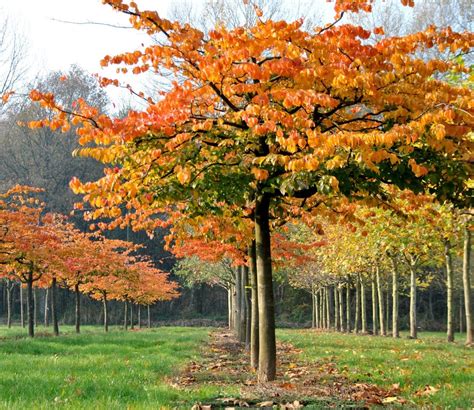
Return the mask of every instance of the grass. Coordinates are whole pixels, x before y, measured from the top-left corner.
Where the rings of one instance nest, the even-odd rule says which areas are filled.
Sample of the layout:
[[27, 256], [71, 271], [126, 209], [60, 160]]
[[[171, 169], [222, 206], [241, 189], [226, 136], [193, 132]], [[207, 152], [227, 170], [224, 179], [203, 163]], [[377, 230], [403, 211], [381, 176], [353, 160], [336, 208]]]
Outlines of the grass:
[[[186, 390], [170, 387], [171, 380], [189, 361], [198, 359], [202, 347], [208, 339], [209, 329], [201, 328], [163, 328], [134, 332], [121, 332], [114, 330], [105, 335], [99, 328], [84, 327], [81, 335], [72, 334], [72, 328], [62, 327], [62, 331], [70, 332], [57, 337], [50, 336], [38, 337], [32, 340], [21, 336], [25, 334], [24, 329], [18, 328], [10, 329], [0, 328], [0, 408], [17, 409], [83, 408], [88, 409], [139, 409], [185, 407], [189, 408], [197, 401], [203, 401], [222, 395], [218, 387], [205, 385]], [[44, 329], [38, 328], [38, 335], [44, 334]]]
[[[0, 327], [0, 408], [17, 409], [48, 409], [52, 408], [83, 409], [118, 409], [189, 408], [196, 402], [208, 403], [219, 397], [237, 396], [240, 386], [222, 383], [209, 384], [203, 383], [179, 388], [171, 382], [190, 361], [199, 361], [209, 339], [209, 328], [159, 328], [148, 330], [123, 332], [114, 327], [107, 335], [100, 328], [84, 326], [81, 335], [73, 334], [73, 327], [61, 327], [61, 337], [48, 336], [51, 330], [37, 328], [38, 337], [33, 340], [25, 337], [25, 329]], [[334, 362], [340, 372], [355, 383], [371, 383], [387, 388], [400, 383], [400, 395], [414, 406], [431, 406], [447, 408], [472, 408], [474, 404], [474, 351], [463, 346], [461, 340], [454, 344], [447, 344], [442, 333], [422, 333], [419, 340], [414, 340], [315, 332], [310, 330], [279, 330], [278, 340], [289, 342], [301, 350], [302, 359], [317, 366]], [[432, 395], [422, 394], [426, 386], [432, 386], [435, 390]]]
[[[305, 360], [315, 363], [334, 362], [341, 373], [347, 376], [351, 381], [361, 383], [372, 383], [382, 387], [390, 388], [394, 384], [400, 384], [401, 395], [417, 407], [425, 405], [447, 408], [474, 408], [474, 350], [463, 346], [464, 338], [454, 344], [447, 344], [443, 333], [422, 333], [419, 340], [411, 340], [406, 338], [394, 339], [387, 337], [359, 336], [334, 333], [322, 333], [309, 330], [283, 330], [278, 332], [277, 338], [286, 341], [303, 350], [302, 354]], [[423, 393], [427, 385], [437, 389], [431, 394]]]

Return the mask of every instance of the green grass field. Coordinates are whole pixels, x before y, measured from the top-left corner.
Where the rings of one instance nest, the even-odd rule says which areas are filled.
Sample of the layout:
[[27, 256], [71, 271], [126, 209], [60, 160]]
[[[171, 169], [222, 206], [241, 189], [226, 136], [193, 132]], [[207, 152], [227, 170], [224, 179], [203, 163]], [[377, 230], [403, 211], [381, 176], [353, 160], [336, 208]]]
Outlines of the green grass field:
[[[200, 349], [204, 349], [210, 330], [205, 328], [158, 328], [150, 330], [125, 332], [115, 329], [105, 335], [100, 328], [84, 327], [82, 335], [75, 335], [70, 327], [63, 327], [61, 337], [47, 336], [44, 328], [37, 329], [38, 337], [33, 340], [26, 338], [24, 329], [0, 327], [0, 408], [17, 409], [45, 408], [132, 409], [167, 408], [190, 408], [194, 403], [210, 401], [217, 397], [238, 395], [239, 386], [208, 384], [179, 388], [172, 385], [174, 377], [191, 361], [199, 361]], [[474, 351], [463, 346], [461, 341], [448, 345], [441, 334], [422, 333], [419, 340], [398, 339], [313, 332], [309, 330], [280, 330], [277, 339], [291, 343], [302, 350], [302, 359], [316, 366], [333, 361], [341, 373], [355, 383], [373, 383], [386, 388], [399, 382], [402, 396], [415, 406], [427, 405], [456, 408], [472, 408], [474, 404]], [[435, 390], [430, 394], [423, 394], [426, 386], [432, 386]]]

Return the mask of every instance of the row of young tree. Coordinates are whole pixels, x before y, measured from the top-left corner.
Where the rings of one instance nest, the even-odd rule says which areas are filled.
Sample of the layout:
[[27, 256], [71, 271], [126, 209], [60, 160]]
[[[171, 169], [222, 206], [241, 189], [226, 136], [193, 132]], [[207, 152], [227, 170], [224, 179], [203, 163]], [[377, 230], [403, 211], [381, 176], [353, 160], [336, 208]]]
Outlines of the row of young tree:
[[[140, 10], [137, 4], [116, 0], [105, 0], [108, 5], [129, 16], [133, 27], [150, 35], [153, 40], [141, 50], [103, 58], [103, 66], [118, 65], [123, 72], [131, 66], [134, 74], [151, 73], [174, 79], [166, 89], [143, 96], [146, 106], [142, 111], [132, 110], [122, 117], [109, 116], [81, 100], [71, 109], [55, 99], [53, 94], [33, 90], [29, 96], [54, 114], [29, 124], [34, 128], [49, 127], [55, 130], [78, 127], [79, 154], [108, 164], [103, 177], [91, 182], [72, 180], [73, 192], [83, 195], [86, 220], [97, 220], [100, 230], [129, 225], [153, 233], [158, 227], [171, 226], [170, 246], [180, 249], [191, 238], [218, 250], [223, 255], [237, 254], [233, 263], [242, 266], [233, 287], [242, 295], [231, 300], [239, 313], [249, 306], [246, 288], [246, 268], [255, 292], [250, 300], [252, 314], [232, 314], [232, 323], [250, 319], [251, 361], [257, 368], [260, 382], [274, 379], [276, 372], [276, 350], [271, 239], [279, 227], [301, 219], [316, 231], [323, 231], [321, 219], [327, 218], [334, 225], [338, 216], [347, 222], [365, 218], [356, 215], [356, 204], [402, 212], [394, 203], [407, 190], [420, 195], [428, 192], [443, 204], [466, 210], [472, 206], [471, 166], [472, 150], [472, 90], [462, 84], [469, 72], [461, 56], [471, 51], [474, 41], [472, 32], [457, 33], [449, 28], [439, 29], [431, 26], [418, 33], [397, 37], [384, 37], [382, 28], [370, 30], [355, 25], [339, 24], [345, 12], [370, 11], [372, 1], [335, 1], [336, 22], [307, 30], [301, 20], [292, 22], [263, 19], [262, 11], [254, 5], [255, 24], [231, 29], [221, 25], [206, 32], [190, 25], [166, 19], [151, 10]], [[458, 58], [445, 60], [434, 56], [418, 57], [434, 48]], [[371, 269], [346, 269], [344, 275], [371, 274]], [[120, 85], [116, 79], [101, 78], [101, 85]], [[329, 276], [339, 271], [328, 265], [323, 268]], [[411, 270], [411, 284], [416, 285], [416, 269]], [[273, 247], [284, 255], [288, 248]], [[415, 268], [419, 256], [411, 261]]]
[[100, 235], [81, 232], [61, 214], [44, 213], [44, 205], [38, 198], [42, 190], [23, 186], [16, 186], [0, 195], [0, 278], [7, 280], [7, 325], [11, 326], [12, 299], [11, 294], [15, 283], [19, 282], [26, 286], [27, 298], [28, 334], [33, 338], [35, 320], [33, 287], [50, 289], [51, 316], [55, 335], [59, 334], [56, 295], [58, 286], [66, 288], [75, 293], [76, 307], [76, 331], [80, 332], [81, 315], [80, 294], [85, 294], [103, 303], [104, 314], [104, 328], [108, 331], [108, 320], [107, 303], [111, 300], [118, 300], [145, 306], [152, 304], [159, 300], [171, 299], [178, 295], [175, 283], [168, 280], [168, 275], [155, 267], [150, 259], [137, 253], [140, 247], [130, 242], [106, 238]]

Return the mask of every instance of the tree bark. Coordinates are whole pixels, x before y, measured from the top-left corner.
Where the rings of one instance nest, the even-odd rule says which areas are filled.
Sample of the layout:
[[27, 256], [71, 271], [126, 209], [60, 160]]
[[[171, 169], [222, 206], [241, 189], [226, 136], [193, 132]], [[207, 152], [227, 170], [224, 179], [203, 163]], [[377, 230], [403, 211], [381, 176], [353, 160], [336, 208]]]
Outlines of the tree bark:
[[34, 326], [35, 322], [34, 317], [34, 312], [33, 289], [33, 274], [30, 270], [27, 274], [27, 300], [28, 322], [28, 333], [29, 337], [34, 337]]
[[326, 299], [325, 304], [326, 302], [326, 313], [327, 329], [330, 329], [332, 325], [331, 318], [331, 312], [330, 293], [330, 288], [331, 287], [327, 286], [325, 288], [325, 293]]
[[271, 252], [270, 239], [269, 212], [270, 198], [266, 195], [262, 193], [261, 197], [257, 198], [255, 212], [255, 229], [256, 257], [258, 292], [259, 316], [259, 355], [258, 378], [259, 382], [271, 381], [275, 379], [276, 373], [276, 349], [275, 326], [275, 313], [273, 289]]
[[346, 330], [349, 334], [351, 331], [351, 306], [350, 289], [350, 285], [349, 281], [346, 285]]
[[399, 293], [398, 266], [395, 257], [391, 258], [392, 264], [392, 334], [393, 338], [399, 338]]
[[36, 313], [38, 312], [37, 307], [37, 289], [35, 288], [33, 288], [33, 302], [34, 320], [34, 327], [37, 328], [37, 318], [38, 314]]
[[327, 288], [323, 287], [321, 289], [321, 303], [322, 307], [321, 311], [322, 315], [322, 327], [323, 329], [327, 329], [327, 323], [326, 304], [326, 289]]
[[81, 317], [81, 306], [79, 284], [75, 284], [74, 290], [75, 292], [75, 330], [78, 335], [80, 333]]
[[447, 342], [454, 342], [454, 320], [453, 297], [453, 269], [451, 251], [451, 245], [449, 241], [445, 239], [444, 244], [444, 248], [446, 272], [447, 301]]
[[345, 330], [344, 319], [344, 309], [343, 292], [342, 285], [339, 285], [337, 290], [339, 295], [339, 306], [340, 324], [340, 328], [341, 332], [344, 332]]
[[367, 334], [367, 322], [366, 324], [367, 317], [366, 296], [365, 285], [363, 281], [359, 277], [361, 291], [360, 289], [361, 295], [361, 330], [363, 334]]
[[339, 312], [339, 295], [337, 291], [337, 286], [336, 284], [333, 288], [334, 296], [334, 303], [335, 329], [336, 331], [340, 331]]
[[14, 284], [12, 281], [8, 280], [7, 279], [6, 283], [7, 301], [6, 299], [7, 305], [7, 327], [11, 329], [12, 321], [12, 292]]
[[354, 329], [354, 333], [358, 333], [360, 329], [360, 283], [358, 279], [356, 279], [356, 289], [355, 310]]
[[410, 338], [415, 339], [417, 338], [417, 328], [416, 305], [416, 269], [414, 265], [410, 263], [410, 309], [409, 313], [410, 317]]
[[471, 242], [471, 233], [467, 224], [466, 224], [464, 228], [463, 261], [463, 279], [464, 297], [464, 301], [466, 324], [466, 346], [472, 346], [473, 342], [474, 332], [472, 320], [471, 294], [470, 271], [470, 264]]
[[232, 305], [233, 297], [233, 287], [231, 284], [227, 290], [228, 298], [228, 326], [229, 330], [233, 331], [233, 303]]
[[104, 292], [103, 294], [103, 304], [104, 322], [104, 328], [105, 332], [108, 332], [108, 311], [107, 300], [107, 296]]
[[147, 326], [150, 330], [151, 326], [151, 320], [150, 305], [147, 305]]
[[48, 310], [49, 312], [48, 304], [48, 300], [49, 288], [47, 288], [45, 289], [44, 300], [44, 325], [45, 327], [49, 327], [49, 319]]
[[130, 302], [129, 306], [130, 308], [130, 329], [134, 330], [134, 326], [133, 309], [133, 302]]
[[316, 328], [316, 294], [314, 289], [314, 285], [312, 285], [311, 294], [312, 306], [311, 325], [312, 329]]
[[375, 274], [372, 278], [371, 284], [372, 298], [372, 327], [373, 335], [377, 335], [378, 333], [378, 315], [377, 310], [378, 312], [377, 299], [377, 291]]
[[25, 328], [25, 324], [24, 309], [23, 287], [21, 283], [20, 284], [20, 319], [22, 328]]
[[381, 283], [379, 266], [376, 266], [376, 277], [377, 291], [377, 295], [379, 303], [378, 304], [379, 310], [378, 315], [379, 313], [380, 335], [382, 336], [386, 336], [385, 322], [384, 309], [384, 301], [382, 287]]
[[57, 280], [54, 276], [52, 280], [51, 293], [51, 308], [53, 327], [53, 331], [55, 336], [58, 336], [59, 334], [58, 316], [57, 313], [57, 291], [56, 293], [57, 285]]
[[124, 328], [127, 332], [128, 328], [128, 303], [126, 300], [124, 303]]
[[246, 327], [245, 332], [246, 338], [245, 336], [245, 341], [246, 349], [250, 349], [251, 337], [251, 317], [252, 319], [251, 293], [252, 287], [250, 283], [250, 271], [248, 266], [244, 266], [243, 271], [243, 290], [245, 310], [245, 325]]

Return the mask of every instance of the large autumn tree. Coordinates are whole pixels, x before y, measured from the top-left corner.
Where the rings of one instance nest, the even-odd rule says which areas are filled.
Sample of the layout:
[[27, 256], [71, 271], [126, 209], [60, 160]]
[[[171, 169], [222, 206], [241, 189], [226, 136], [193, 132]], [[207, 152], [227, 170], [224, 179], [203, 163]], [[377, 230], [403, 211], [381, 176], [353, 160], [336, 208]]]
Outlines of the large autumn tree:
[[[428, 189], [439, 197], [461, 205], [466, 203], [468, 163], [472, 146], [467, 134], [472, 128], [472, 91], [437, 80], [437, 74], [450, 70], [465, 71], [464, 67], [454, 62], [418, 59], [417, 52], [435, 47], [456, 52], [468, 52], [474, 43], [474, 34], [430, 27], [425, 31], [407, 36], [368, 41], [374, 33], [361, 27], [339, 23], [344, 12], [370, 11], [370, 1], [335, 1], [336, 21], [332, 24], [309, 31], [302, 28], [302, 20], [293, 22], [266, 20], [256, 7], [257, 21], [254, 26], [228, 29], [220, 25], [207, 34], [187, 24], [168, 20], [153, 11], [143, 11], [133, 2], [128, 4], [121, 0], [103, 0], [106, 4], [129, 16], [134, 28], [144, 31], [157, 41], [136, 51], [103, 58], [103, 65], [117, 65], [138, 75], [151, 72], [169, 79], [168, 87], [155, 95], [143, 96], [147, 104], [143, 111], [131, 111], [123, 118], [112, 118], [80, 101], [74, 113], [59, 106], [52, 94], [31, 93], [31, 98], [56, 111], [55, 118], [36, 122], [34, 126], [68, 127], [70, 121], [81, 126], [78, 131], [81, 155], [92, 157], [110, 165], [102, 179], [87, 184], [74, 179], [71, 186], [93, 208], [85, 217], [109, 219], [111, 227], [130, 223], [137, 229], [151, 229], [162, 224], [162, 213], [173, 204], [181, 203], [181, 211], [189, 213], [220, 213], [224, 208], [241, 207], [253, 214], [256, 246], [260, 327], [259, 381], [274, 380], [276, 369], [275, 334], [270, 243], [270, 220], [280, 220], [297, 208], [318, 209], [337, 207], [341, 198], [365, 198], [372, 202], [389, 200], [383, 183], [392, 184], [418, 192]], [[118, 84], [118, 80], [102, 79], [102, 85]]]

